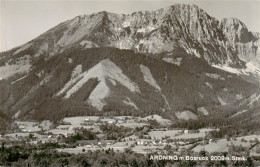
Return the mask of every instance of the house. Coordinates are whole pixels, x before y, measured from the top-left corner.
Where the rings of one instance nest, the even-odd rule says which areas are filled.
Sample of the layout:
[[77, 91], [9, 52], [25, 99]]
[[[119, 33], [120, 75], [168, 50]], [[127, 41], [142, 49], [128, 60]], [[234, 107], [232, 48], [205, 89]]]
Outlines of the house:
[[107, 145], [112, 145], [112, 142], [107, 142]]
[[92, 148], [94, 146], [92, 145], [86, 145], [87, 148]]
[[137, 145], [148, 145], [148, 141], [143, 140], [139, 140], [138, 142], [137, 140]]
[[108, 124], [112, 124], [115, 123], [115, 120], [110, 120], [109, 119]]
[[125, 122], [121, 120], [117, 120], [119, 121], [116, 123], [121, 124], [123, 124]]
[[25, 125], [21, 124], [19, 126], [20, 129], [25, 129], [26, 128]]
[[137, 141], [137, 145], [143, 145], [143, 141]]
[[67, 137], [68, 137], [68, 133], [65, 133], [64, 136]]
[[187, 145], [186, 144], [186, 143], [181, 141], [176, 143], [181, 146]]
[[213, 139], [209, 139], [209, 143], [212, 143]]

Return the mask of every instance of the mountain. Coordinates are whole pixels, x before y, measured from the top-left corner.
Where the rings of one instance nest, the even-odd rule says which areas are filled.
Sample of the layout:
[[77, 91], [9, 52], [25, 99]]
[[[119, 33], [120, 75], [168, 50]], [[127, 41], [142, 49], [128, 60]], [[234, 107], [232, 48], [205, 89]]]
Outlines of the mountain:
[[126, 15], [122, 15], [105, 12], [88, 15], [79, 16], [73, 19], [64, 22], [46, 32], [35, 39], [20, 47], [13, 49], [12, 55], [19, 54], [22, 50], [29, 49], [37, 56], [46, 53], [51, 55], [62, 51], [66, 48], [74, 46], [81, 48], [98, 47], [114, 47], [122, 49], [129, 49], [144, 53], [151, 53], [172, 52], [180, 48], [184, 49], [188, 53], [201, 57], [211, 64], [220, 65], [224, 65], [232, 67], [246, 67], [246, 63], [250, 63], [259, 68], [260, 57], [259, 56], [259, 34], [250, 32], [244, 24], [237, 19], [224, 19], [220, 21], [210, 16], [196, 5], [191, 5], [177, 4], [166, 8], [150, 12], [137, 12]]
[[43, 57], [39, 57], [31, 63], [31, 67], [29, 73], [20, 73], [1, 81], [1, 109], [15, 118], [32, 119], [42, 120], [47, 119], [58, 120], [66, 116], [86, 115], [130, 115], [143, 116], [155, 113], [170, 116], [173, 120], [182, 119], [193, 119], [197, 120], [200, 117], [210, 116], [223, 111], [230, 112], [224, 108], [232, 107], [234, 103], [247, 98], [255, 93], [259, 93], [259, 87], [252, 83], [247, 82], [237, 75], [223, 71], [208, 65], [206, 61], [187, 55], [183, 57], [181, 63], [177, 65], [170, 63], [164, 61], [158, 57], [148, 57], [147, 55], [136, 53], [130, 50], [122, 50], [114, 48], [92, 48], [80, 50], [77, 48], [65, 50], [64, 52], [46, 59]]
[[[28, 43], [0, 54], [0, 86], [1, 92], [0, 109], [15, 119], [35, 119], [40, 120], [47, 119], [58, 120], [66, 116], [85, 115], [118, 115], [122, 114], [135, 115], [145, 115], [156, 113], [167, 116], [173, 120], [180, 120], [199, 119], [203, 117], [212, 117], [223, 112], [231, 117], [245, 107], [249, 112], [255, 112], [260, 98], [250, 107], [250, 97], [259, 95], [260, 61], [259, 43], [260, 35], [249, 31], [243, 23], [237, 19], [224, 19], [220, 21], [210, 16], [206, 12], [194, 5], [175, 4], [167, 8], [154, 11], [136, 12], [126, 15], [113, 14], [105, 11], [93, 14], [80, 16], [64, 22], [51, 29]], [[234, 107], [235, 103], [239, 108]]]

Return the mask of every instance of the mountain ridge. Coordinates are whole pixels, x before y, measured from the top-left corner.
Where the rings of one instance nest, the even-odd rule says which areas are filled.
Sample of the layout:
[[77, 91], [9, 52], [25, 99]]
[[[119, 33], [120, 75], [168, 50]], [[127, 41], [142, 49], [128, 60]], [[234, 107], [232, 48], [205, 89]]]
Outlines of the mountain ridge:
[[[259, 40], [258, 36], [249, 31], [245, 25], [237, 19], [223, 19], [219, 21], [213, 17], [208, 15], [206, 12], [195, 5], [176, 4], [169, 7], [160, 9], [155, 11], [141, 11], [126, 15], [110, 13], [105, 11], [87, 15], [78, 16], [70, 20], [64, 22], [47, 31], [25, 45], [36, 48], [39, 52], [35, 55], [40, 55], [46, 52], [53, 54], [60, 52], [66, 47], [70, 47], [74, 46], [81, 47], [80, 43], [84, 41], [91, 42], [94, 46], [103, 47], [114, 47], [122, 49], [129, 49], [144, 53], [150, 53], [171, 52], [178, 48], [183, 48], [187, 52], [196, 56], [204, 58], [210, 64], [225, 64], [240, 68], [245, 68], [245, 63], [252, 61], [255, 66], [259, 68]], [[242, 29], [236, 30], [237, 26], [242, 27]], [[251, 56], [246, 56], [247, 52]]]
[[[198, 119], [225, 112], [234, 114], [242, 108], [246, 109], [250, 98], [254, 93], [259, 94], [260, 63], [260, 42], [259, 33], [251, 33], [242, 22], [236, 19], [224, 19], [220, 21], [210, 16], [196, 5], [188, 5], [178, 4], [154, 11], [141, 11], [126, 15], [110, 13], [105, 11], [88, 15], [78, 16], [70, 20], [63, 22], [32, 40], [21, 46], [0, 54], [0, 86], [1, 90], [0, 109], [12, 116], [16, 114], [18, 119], [52, 119], [56, 120], [66, 116], [85, 115], [92, 115], [105, 113], [112, 114], [143, 115], [154, 113], [167, 115], [178, 120], [181, 115], [187, 115], [191, 113], [195, 115], [192, 119]], [[256, 113], [253, 105], [248, 113]], [[241, 107], [235, 112], [233, 104]], [[133, 87], [137, 87], [139, 91], [131, 91]]]

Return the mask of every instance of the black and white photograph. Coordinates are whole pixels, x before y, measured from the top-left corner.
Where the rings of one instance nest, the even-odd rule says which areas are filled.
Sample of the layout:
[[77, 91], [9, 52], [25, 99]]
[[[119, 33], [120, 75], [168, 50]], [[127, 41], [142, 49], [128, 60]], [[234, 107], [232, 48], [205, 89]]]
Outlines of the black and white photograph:
[[84, 0], [0, 0], [0, 167], [179, 167], [198, 166], [202, 167], [225, 166], [260, 166], [260, 0]]

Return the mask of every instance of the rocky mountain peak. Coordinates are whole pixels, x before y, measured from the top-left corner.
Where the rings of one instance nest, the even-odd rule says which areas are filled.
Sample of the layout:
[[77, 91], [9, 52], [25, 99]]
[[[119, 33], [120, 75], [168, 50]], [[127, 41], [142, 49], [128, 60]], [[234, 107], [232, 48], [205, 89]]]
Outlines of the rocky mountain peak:
[[235, 18], [223, 18], [220, 23], [220, 27], [223, 31], [228, 40], [233, 43], [238, 42], [245, 43], [253, 40], [254, 36], [253, 35], [248, 29], [244, 23], [239, 20]]
[[[114, 47], [122, 49], [129, 49], [137, 52], [157, 54], [158, 53], [173, 52], [177, 49], [183, 49], [188, 53], [197, 57], [205, 59], [210, 64], [229, 65], [241, 68], [245, 63], [255, 59], [259, 53], [259, 42], [257, 42], [257, 35], [253, 35], [242, 22], [237, 19], [224, 19], [220, 21], [209, 15], [203, 10], [196, 5], [179, 4], [175, 4], [155, 11], [140, 11], [129, 14], [116, 14], [105, 11], [88, 15], [79, 16], [73, 19], [62, 23], [48, 31], [29, 43], [35, 50], [37, 55], [44, 53], [53, 53], [61, 52], [65, 49], [72, 47], [88, 48], [93, 46], [98, 47]], [[90, 45], [81, 45], [83, 43]]]

